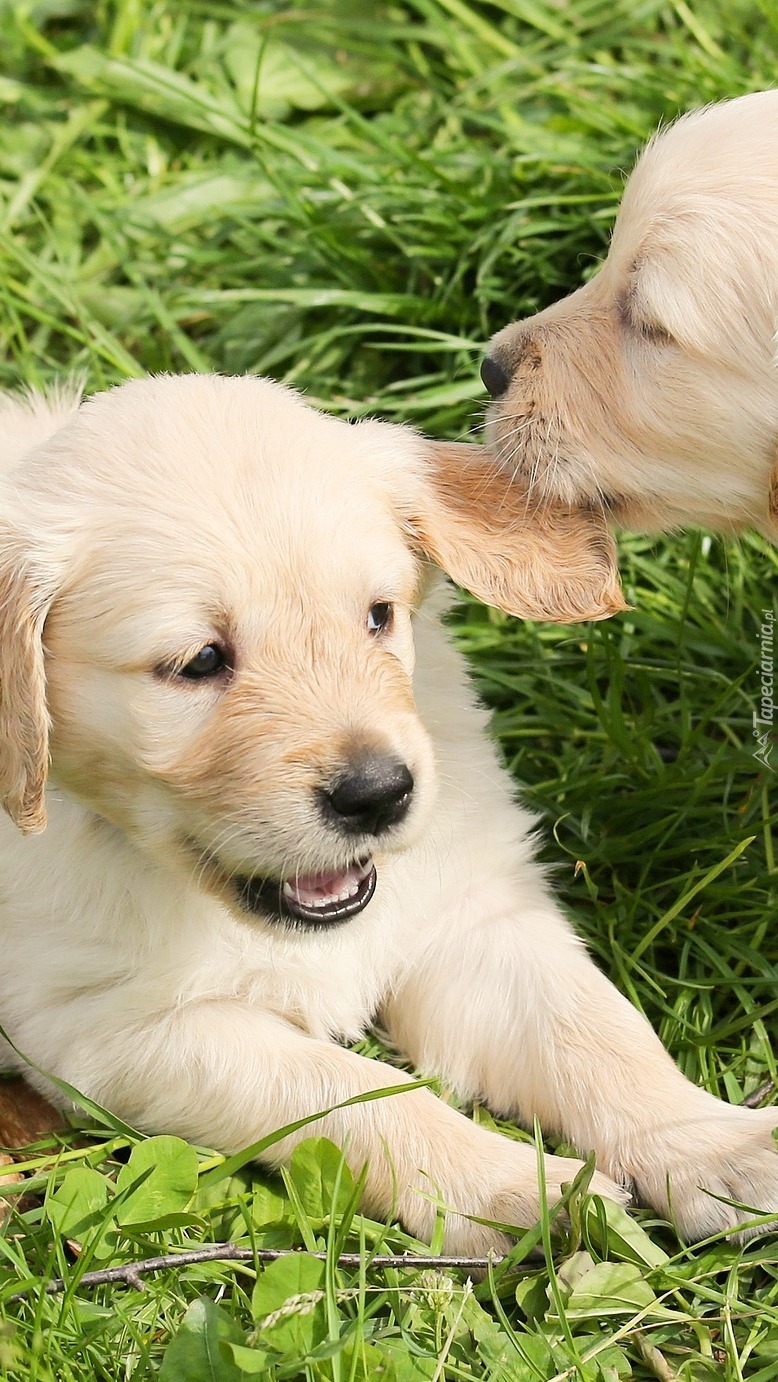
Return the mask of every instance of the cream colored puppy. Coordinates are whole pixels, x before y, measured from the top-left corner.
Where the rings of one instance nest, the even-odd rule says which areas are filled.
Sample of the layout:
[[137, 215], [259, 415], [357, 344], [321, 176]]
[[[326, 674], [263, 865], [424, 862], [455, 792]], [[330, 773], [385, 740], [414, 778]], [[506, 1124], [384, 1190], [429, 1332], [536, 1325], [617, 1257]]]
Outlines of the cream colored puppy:
[[[374, 1215], [398, 1214], [413, 1233], [429, 1236], [438, 1195], [448, 1208], [447, 1247], [474, 1252], [503, 1246], [502, 1235], [466, 1216], [527, 1225], [540, 1209], [534, 1149], [480, 1128], [402, 1074], [344, 1048], [377, 1017], [419, 1070], [438, 1072], [461, 1096], [560, 1133], [597, 1156], [596, 1191], [619, 1197], [624, 1186], [665, 1213], [691, 1238], [743, 1222], [748, 1209], [778, 1211], [778, 1157], [770, 1138], [778, 1114], [728, 1106], [686, 1082], [643, 1019], [596, 969], [558, 908], [532, 855], [531, 818], [515, 803], [466, 673], [438, 617], [445, 602], [425, 557], [431, 554], [509, 607], [606, 610], [615, 595], [596, 586], [604, 540], [596, 521], [559, 513], [550, 528], [526, 519], [491, 490], [488, 524], [475, 501], [448, 491], [449, 454], [402, 428], [322, 417], [282, 387], [263, 380], [189, 376], [133, 382], [81, 405], [5, 404], [9, 456], [27, 452], [3, 483], [0, 788], [10, 816], [0, 826], [0, 1021], [19, 1050], [143, 1129], [179, 1134], [230, 1153], [311, 1114], [322, 1118], [273, 1147], [266, 1160], [278, 1165], [312, 1130], [335, 1139], [356, 1171], [368, 1164], [364, 1202]], [[552, 1201], [579, 1163], [547, 1156], [544, 1172]], [[409, 1091], [344, 1108], [343, 1101], [400, 1084]], [[473, 472], [470, 496], [490, 495], [491, 475]], [[0, 1053], [10, 1068], [21, 1064], [7, 1044]]]
[[778, 93], [767, 90], [688, 114], [649, 143], [627, 184], [607, 258], [593, 279], [561, 302], [496, 334], [481, 370], [493, 397], [491, 439], [502, 462], [541, 493], [575, 503], [604, 501], [617, 525], [657, 531], [697, 522], [725, 531], [751, 525], [775, 541], [778, 531]]

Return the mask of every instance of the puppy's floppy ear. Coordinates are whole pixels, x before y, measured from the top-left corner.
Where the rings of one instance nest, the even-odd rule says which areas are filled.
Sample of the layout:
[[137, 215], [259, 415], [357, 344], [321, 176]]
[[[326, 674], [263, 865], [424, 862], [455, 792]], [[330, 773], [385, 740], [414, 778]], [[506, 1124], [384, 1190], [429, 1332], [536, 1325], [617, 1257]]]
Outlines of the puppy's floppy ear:
[[410, 526], [420, 548], [461, 585], [485, 602], [521, 618], [555, 622], [574, 622], [603, 619], [627, 608], [620, 588], [615, 547], [602, 515], [539, 499], [523, 490], [494, 461], [487, 448], [447, 442], [427, 445], [427, 472]]
[[44, 793], [48, 768], [49, 718], [46, 703], [46, 685], [42, 639], [44, 623], [53, 594], [44, 588], [45, 582], [35, 575], [27, 547], [19, 534], [3, 523], [0, 527], [0, 801], [17, 826], [25, 833], [37, 833], [45, 828], [46, 820]]

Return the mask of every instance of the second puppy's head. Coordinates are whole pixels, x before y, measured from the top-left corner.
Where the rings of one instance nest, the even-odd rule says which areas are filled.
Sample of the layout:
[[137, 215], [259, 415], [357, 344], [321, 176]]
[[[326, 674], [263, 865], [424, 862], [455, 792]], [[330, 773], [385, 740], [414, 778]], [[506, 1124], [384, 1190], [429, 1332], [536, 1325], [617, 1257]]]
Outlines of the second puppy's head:
[[88, 402], [12, 474], [5, 498], [0, 569], [0, 787], [7, 810], [25, 831], [43, 828], [49, 754], [53, 783], [160, 859], [175, 860], [241, 914], [313, 927], [345, 921], [370, 903], [382, 855], [405, 848], [422, 828], [436, 790], [432, 748], [413, 700], [413, 616], [428, 587], [430, 558], [478, 594], [515, 613], [562, 619], [604, 616], [620, 605], [609, 542], [598, 519], [561, 508], [539, 514], [471, 449], [436, 448], [405, 429], [374, 423], [351, 425], [320, 414], [279, 385], [261, 379], [184, 376], [132, 382]]
[[778, 91], [743, 97], [685, 117], [649, 144], [627, 185], [607, 259], [593, 279], [569, 297], [496, 333], [481, 372], [493, 397], [491, 435], [497, 457], [522, 484], [532, 483], [538, 493], [573, 503], [602, 503], [617, 525], [651, 531], [698, 523], [725, 530], [749, 525], [778, 538], [778, 385], [777, 381], [778, 283]]

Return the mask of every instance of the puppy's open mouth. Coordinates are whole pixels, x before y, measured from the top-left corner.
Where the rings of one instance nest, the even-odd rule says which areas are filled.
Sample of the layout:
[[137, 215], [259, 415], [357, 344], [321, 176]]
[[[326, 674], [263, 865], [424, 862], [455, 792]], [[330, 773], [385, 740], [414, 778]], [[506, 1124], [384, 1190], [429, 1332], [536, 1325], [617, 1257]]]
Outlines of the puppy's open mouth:
[[235, 877], [234, 882], [241, 907], [251, 914], [269, 914], [291, 919], [306, 927], [336, 925], [354, 917], [367, 906], [375, 891], [377, 876], [371, 857], [356, 861], [343, 869], [296, 876], [282, 881], [252, 877]]

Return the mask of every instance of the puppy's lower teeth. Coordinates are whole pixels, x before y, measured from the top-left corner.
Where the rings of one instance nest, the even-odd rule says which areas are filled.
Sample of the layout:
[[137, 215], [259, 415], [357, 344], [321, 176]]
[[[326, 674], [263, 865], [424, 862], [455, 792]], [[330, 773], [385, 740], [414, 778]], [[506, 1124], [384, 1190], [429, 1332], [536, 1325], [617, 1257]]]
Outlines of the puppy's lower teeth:
[[323, 911], [352, 901], [359, 896], [362, 887], [370, 873], [370, 861], [361, 861], [350, 866], [339, 875], [335, 872], [312, 875], [281, 881], [281, 894], [298, 907]]

